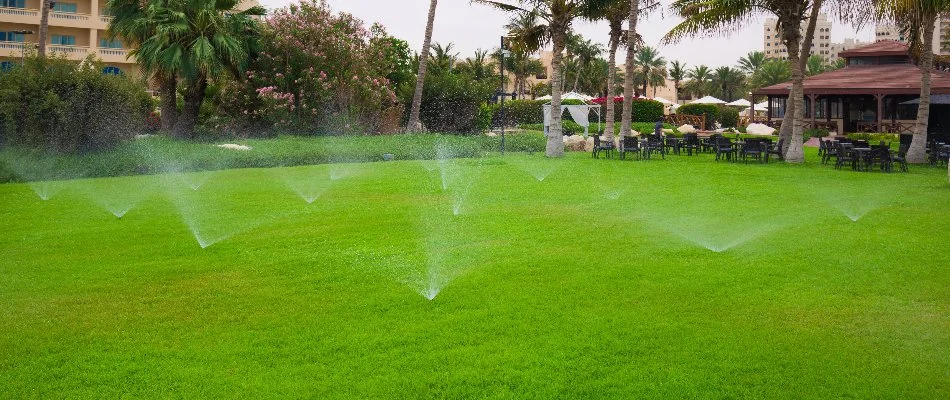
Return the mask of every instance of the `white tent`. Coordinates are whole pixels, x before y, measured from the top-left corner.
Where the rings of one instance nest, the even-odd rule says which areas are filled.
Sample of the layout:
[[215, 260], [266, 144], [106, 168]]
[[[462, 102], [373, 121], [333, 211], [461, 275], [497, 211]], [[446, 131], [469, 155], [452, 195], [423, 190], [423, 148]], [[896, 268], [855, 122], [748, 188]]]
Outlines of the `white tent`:
[[661, 97], [655, 97], [651, 100], [657, 101], [666, 105], [673, 104], [673, 102]]
[[724, 104], [728, 106], [747, 107], [751, 107], [752, 103], [745, 99], [740, 99], [726, 104]]
[[[590, 122], [588, 117], [590, 112], [593, 111], [598, 115], [598, 124], [601, 116], [600, 113], [601, 109], [600, 105], [588, 105], [561, 105], [561, 113], [563, 113], [566, 109], [570, 114], [574, 122], [584, 127], [586, 136], [588, 135]], [[552, 113], [550, 104], [545, 104], [543, 107], [543, 118], [545, 136], [549, 132], [551, 115]]]
[[671, 110], [675, 110], [677, 109], [682, 105], [678, 104], [672, 104], [670, 107]]
[[551, 100], [552, 98], [552, 96], [550, 95], [546, 95], [537, 98], [534, 100], [542, 101]]
[[[762, 102], [754, 105], [756, 114], [757, 113], [761, 113], [760, 114], [768, 110], [768, 102]], [[751, 108], [753, 108], [747, 106], [741, 113], [741, 115], [745, 115], [748, 116]]]
[[[562, 93], [561, 100], [578, 100], [586, 102], [590, 101], [594, 98], [583, 94], [574, 92], [573, 91], [566, 93]], [[553, 98], [550, 94], [536, 98], [535, 100], [544, 101], [549, 101]]]
[[704, 97], [690, 102], [690, 104], [726, 104], [726, 102], [712, 96], [706, 96]]

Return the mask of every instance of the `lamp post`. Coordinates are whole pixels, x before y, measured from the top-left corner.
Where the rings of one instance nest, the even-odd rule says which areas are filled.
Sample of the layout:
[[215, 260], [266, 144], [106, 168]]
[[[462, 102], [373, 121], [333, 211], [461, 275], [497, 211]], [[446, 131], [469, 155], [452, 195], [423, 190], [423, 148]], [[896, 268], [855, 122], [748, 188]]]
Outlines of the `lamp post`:
[[498, 93], [500, 97], [500, 108], [501, 144], [500, 150], [502, 155], [504, 155], [505, 149], [505, 110], [504, 106], [505, 98], [508, 94], [506, 91], [505, 72], [504, 68], [505, 64], [505, 57], [510, 54], [508, 41], [507, 37], [503, 36], [501, 37], [500, 56], [500, 89]]

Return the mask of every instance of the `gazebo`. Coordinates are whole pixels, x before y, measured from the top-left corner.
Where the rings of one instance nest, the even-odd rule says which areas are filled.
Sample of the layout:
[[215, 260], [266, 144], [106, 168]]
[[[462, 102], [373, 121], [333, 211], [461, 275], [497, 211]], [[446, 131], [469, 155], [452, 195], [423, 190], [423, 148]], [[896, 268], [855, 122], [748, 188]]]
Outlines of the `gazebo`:
[[[840, 69], [804, 78], [805, 113], [809, 128], [826, 129], [840, 134], [848, 132], [877, 132], [907, 134], [913, 133], [918, 106], [909, 103], [919, 98], [922, 72], [910, 57], [907, 45], [896, 41], [880, 41], [869, 45], [841, 52], [840, 56], [846, 59], [846, 66]], [[773, 125], [777, 125], [785, 117], [791, 82], [760, 88], [753, 94], [768, 97], [768, 108], [767, 119]], [[931, 108], [929, 130], [932, 134], [950, 132], [950, 105], [933, 104]], [[931, 73], [932, 81], [931, 94], [936, 95], [950, 94], [950, 73], [936, 70]]]

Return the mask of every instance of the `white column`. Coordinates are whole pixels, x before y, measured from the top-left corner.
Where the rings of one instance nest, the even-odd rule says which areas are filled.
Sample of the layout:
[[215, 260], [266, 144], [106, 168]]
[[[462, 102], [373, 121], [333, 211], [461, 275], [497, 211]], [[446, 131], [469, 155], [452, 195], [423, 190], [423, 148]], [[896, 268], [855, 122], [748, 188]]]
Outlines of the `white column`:
[[90, 0], [90, 6], [91, 10], [90, 11], [91, 17], [97, 24], [98, 22], [98, 18], [100, 14], [99, 5], [99, 1], [97, 0]]
[[98, 44], [98, 34], [97, 29], [93, 28], [89, 30], [89, 45], [90, 53], [97, 53]]

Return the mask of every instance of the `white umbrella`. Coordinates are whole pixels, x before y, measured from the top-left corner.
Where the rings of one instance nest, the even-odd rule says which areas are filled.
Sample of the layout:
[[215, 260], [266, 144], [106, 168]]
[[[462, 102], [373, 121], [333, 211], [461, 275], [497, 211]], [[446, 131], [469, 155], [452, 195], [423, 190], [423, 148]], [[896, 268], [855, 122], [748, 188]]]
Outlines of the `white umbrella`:
[[552, 96], [550, 95], [544, 95], [546, 96], [542, 96], [535, 99], [536, 100], [542, 101], [547, 100], [551, 100], [552, 98]]
[[750, 107], [753, 105], [748, 100], [744, 99], [740, 99], [726, 104], [724, 105], [731, 106], [746, 107]]
[[678, 104], [672, 104], [670, 107], [671, 110], [675, 110], [677, 109], [682, 105]]
[[726, 104], [726, 102], [712, 96], [706, 96], [704, 97], [690, 102], [690, 104]]
[[673, 102], [661, 97], [654, 97], [653, 100], [665, 104], [673, 104]]
[[760, 110], [767, 110], [768, 108], [768, 101], [765, 101], [755, 104], [755, 108], [757, 111]]

